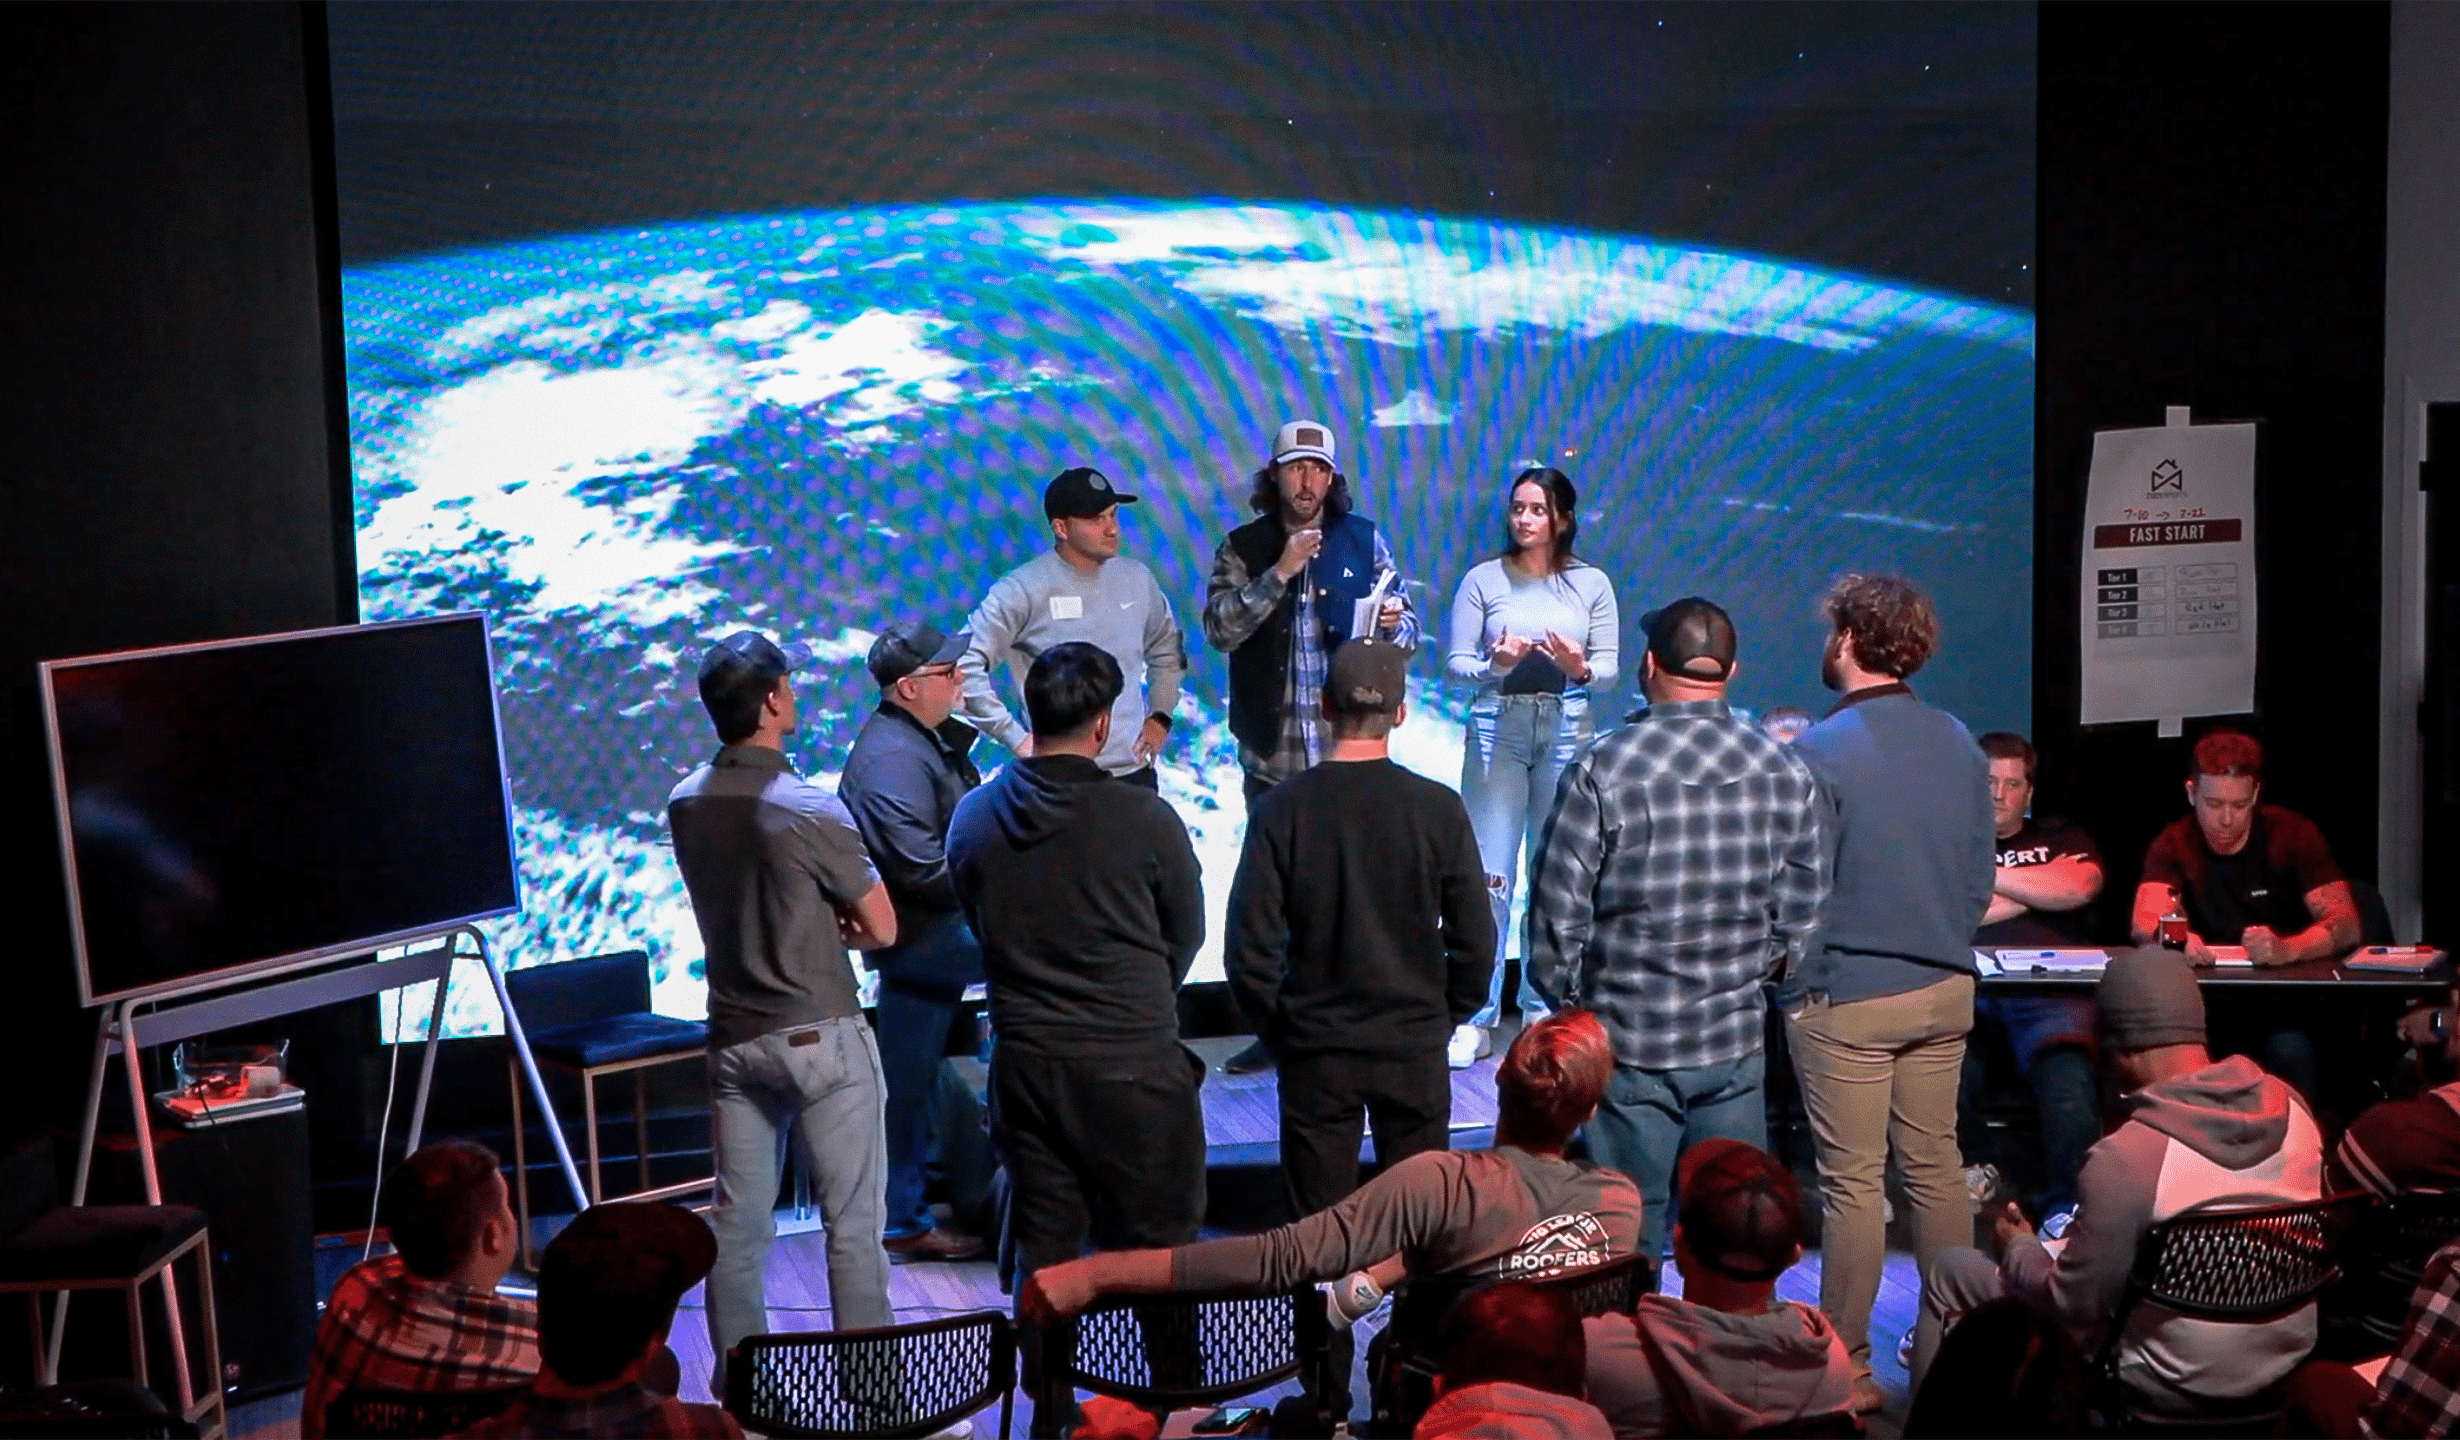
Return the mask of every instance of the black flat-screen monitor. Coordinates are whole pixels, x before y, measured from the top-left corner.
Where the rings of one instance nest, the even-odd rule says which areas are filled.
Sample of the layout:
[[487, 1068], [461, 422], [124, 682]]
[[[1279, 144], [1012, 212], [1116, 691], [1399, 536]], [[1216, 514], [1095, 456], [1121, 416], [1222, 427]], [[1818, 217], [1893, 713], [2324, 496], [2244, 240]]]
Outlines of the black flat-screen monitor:
[[352, 954], [520, 908], [486, 618], [474, 613], [45, 662], [42, 687], [81, 995], [87, 1004], [172, 993], [323, 957]]

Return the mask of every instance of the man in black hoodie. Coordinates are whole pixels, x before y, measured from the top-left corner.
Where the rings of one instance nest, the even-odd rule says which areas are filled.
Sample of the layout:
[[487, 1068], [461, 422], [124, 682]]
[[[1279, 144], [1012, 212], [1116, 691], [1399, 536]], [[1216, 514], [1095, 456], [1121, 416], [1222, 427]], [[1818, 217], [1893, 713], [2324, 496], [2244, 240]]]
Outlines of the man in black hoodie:
[[1178, 1042], [1176, 991], [1204, 937], [1200, 869], [1185, 827], [1156, 793], [1113, 780], [1099, 763], [1123, 680], [1116, 660], [1090, 643], [1054, 644], [1033, 662], [1024, 684], [1033, 751], [958, 803], [946, 847], [957, 894], [982, 945], [997, 1043], [991, 1077], [991, 1126], [1011, 1183], [1010, 1230], [1020, 1275], [1080, 1255], [1089, 1236], [1106, 1247], [1175, 1246], [1195, 1239], [1204, 1210], [1204, 1130], [1198, 1096], [1204, 1063]]

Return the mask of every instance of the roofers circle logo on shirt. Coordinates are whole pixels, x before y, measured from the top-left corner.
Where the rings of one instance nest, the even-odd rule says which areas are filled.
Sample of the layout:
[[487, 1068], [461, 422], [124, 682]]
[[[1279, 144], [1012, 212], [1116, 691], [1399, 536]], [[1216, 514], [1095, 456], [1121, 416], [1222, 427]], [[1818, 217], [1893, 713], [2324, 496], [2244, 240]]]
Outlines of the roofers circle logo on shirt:
[[1527, 1230], [1515, 1248], [1497, 1261], [1497, 1275], [1513, 1279], [1535, 1279], [1605, 1264], [1612, 1257], [1610, 1238], [1603, 1223], [1592, 1213], [1584, 1211], [1550, 1217]]

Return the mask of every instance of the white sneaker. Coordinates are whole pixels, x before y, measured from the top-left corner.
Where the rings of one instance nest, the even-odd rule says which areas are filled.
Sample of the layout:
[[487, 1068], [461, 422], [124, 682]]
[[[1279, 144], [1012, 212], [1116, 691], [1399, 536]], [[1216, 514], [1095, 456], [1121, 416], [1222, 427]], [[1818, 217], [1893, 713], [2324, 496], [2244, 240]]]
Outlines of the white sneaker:
[[1453, 1070], [1468, 1068], [1492, 1052], [1492, 1034], [1488, 1029], [1471, 1024], [1463, 1023], [1455, 1028], [1447, 1044], [1447, 1064]]

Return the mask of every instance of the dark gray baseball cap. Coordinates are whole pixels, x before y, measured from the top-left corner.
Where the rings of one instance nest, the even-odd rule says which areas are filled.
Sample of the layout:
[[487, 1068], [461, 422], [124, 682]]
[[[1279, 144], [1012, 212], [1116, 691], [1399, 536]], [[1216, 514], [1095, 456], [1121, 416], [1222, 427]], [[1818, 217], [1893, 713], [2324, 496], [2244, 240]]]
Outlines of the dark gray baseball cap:
[[930, 666], [956, 663], [970, 643], [970, 633], [962, 631], [949, 635], [926, 623], [889, 625], [880, 633], [868, 652], [867, 667], [875, 681], [883, 691], [914, 672]]

